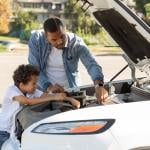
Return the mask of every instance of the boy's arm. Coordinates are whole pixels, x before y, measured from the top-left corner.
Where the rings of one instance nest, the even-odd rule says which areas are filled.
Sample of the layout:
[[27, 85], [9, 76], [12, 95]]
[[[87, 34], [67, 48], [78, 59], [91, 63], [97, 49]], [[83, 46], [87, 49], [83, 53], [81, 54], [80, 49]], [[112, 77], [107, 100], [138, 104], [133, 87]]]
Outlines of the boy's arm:
[[[66, 96], [65, 92], [64, 95], [65, 93], [64, 101], [67, 101], [71, 103], [75, 108], [79, 109], [80, 107], [80, 102], [77, 100], [71, 97]], [[42, 93], [44, 94], [40, 97], [44, 97], [48, 95], [48, 93]]]
[[40, 97], [36, 98], [28, 98], [22, 95], [13, 97], [13, 100], [17, 101], [21, 104], [26, 105], [34, 105], [45, 102], [52, 101], [64, 101], [64, 100], [69, 102], [74, 106], [77, 108], [80, 108], [80, 103], [79, 101], [75, 99], [70, 97], [66, 97], [66, 94], [64, 93], [59, 93], [50, 95], [45, 93]]
[[65, 100], [71, 103], [75, 108], [79, 109], [80, 107], [80, 102], [77, 100], [71, 97], [66, 97]]
[[53, 100], [57, 101], [61, 101], [65, 100], [66, 95], [63, 93], [57, 93], [59, 94], [50, 95], [46, 95], [44, 94], [43, 96], [36, 98], [31, 98], [33, 99], [29, 98], [28, 98], [22, 95], [13, 97], [13, 100], [17, 101], [21, 104], [26, 105], [35, 105], [41, 103], [51, 101], [55, 101]]

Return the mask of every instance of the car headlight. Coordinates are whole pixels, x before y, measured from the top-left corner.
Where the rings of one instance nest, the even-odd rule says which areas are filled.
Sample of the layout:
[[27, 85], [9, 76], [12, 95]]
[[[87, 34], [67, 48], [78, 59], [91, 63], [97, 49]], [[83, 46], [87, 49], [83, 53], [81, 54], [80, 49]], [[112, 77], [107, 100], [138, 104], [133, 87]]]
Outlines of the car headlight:
[[75, 121], [57, 122], [47, 123], [41, 124], [32, 130], [33, 133], [50, 134], [72, 134], [91, 134], [100, 133], [105, 131], [111, 127], [115, 121], [115, 119], [100, 119], [96, 120], [79, 120]]

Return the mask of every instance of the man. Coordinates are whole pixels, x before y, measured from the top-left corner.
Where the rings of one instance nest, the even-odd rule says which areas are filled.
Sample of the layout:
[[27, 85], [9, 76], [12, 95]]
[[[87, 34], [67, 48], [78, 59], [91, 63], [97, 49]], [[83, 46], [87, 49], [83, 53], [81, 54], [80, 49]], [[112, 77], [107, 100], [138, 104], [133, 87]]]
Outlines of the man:
[[98, 65], [94, 58], [89, 51], [89, 50], [81, 38], [72, 33], [67, 33], [66, 30], [65, 26], [62, 21], [58, 18], [56, 17], [51, 17], [53, 18], [48, 18], [44, 23], [44, 31], [38, 31], [33, 33], [30, 39], [29, 44], [29, 55], [28, 59], [30, 64], [34, 65], [39, 67], [40, 71], [40, 75], [38, 83], [39, 84], [39, 88], [43, 90], [43, 91], [60, 92], [64, 91], [64, 88], [74, 87], [77, 86], [78, 65], [79, 59], [80, 59], [82, 63], [83, 63], [92, 79], [95, 85], [95, 89], [97, 98], [100, 103], [104, 101], [104, 100], [107, 96], [108, 92], [104, 89], [103, 84], [103, 75], [101, 67]]

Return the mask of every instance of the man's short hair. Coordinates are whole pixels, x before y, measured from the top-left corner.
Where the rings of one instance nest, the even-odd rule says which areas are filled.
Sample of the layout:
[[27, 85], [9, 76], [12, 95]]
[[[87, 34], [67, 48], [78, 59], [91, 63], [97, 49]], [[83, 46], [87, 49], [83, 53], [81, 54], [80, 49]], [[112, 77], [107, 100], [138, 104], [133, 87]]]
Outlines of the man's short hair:
[[39, 75], [39, 71], [38, 68], [32, 65], [28, 64], [27, 65], [21, 64], [23, 65], [19, 65], [19, 66], [14, 72], [13, 76], [14, 84], [17, 86], [19, 86], [20, 83], [26, 84], [31, 80], [31, 76], [36, 75], [34, 76], [38, 76]]
[[60, 27], [64, 27], [64, 25], [62, 21], [62, 20], [57, 17], [50, 17], [52, 18], [48, 18], [44, 23], [44, 26], [43, 27], [45, 32], [55, 32], [61, 29], [60, 28]]

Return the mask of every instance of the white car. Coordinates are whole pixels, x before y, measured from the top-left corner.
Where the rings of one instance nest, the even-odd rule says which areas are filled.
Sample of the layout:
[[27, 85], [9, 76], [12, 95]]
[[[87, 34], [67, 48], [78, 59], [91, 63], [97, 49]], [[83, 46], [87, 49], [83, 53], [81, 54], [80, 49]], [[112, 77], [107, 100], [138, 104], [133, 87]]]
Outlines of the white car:
[[[15, 142], [18, 140], [9, 140], [4, 143], [2, 150], [43, 150], [93, 150], [150, 150], [150, 121], [149, 117], [150, 111], [150, 28], [133, 12], [120, 0], [78, 0], [80, 3], [82, 8], [90, 12], [97, 22], [103, 26], [118, 44], [123, 49], [125, 53], [124, 57], [128, 63], [131, 70], [131, 74], [132, 78], [128, 80], [116, 81], [112, 80], [121, 73], [127, 66], [126, 66], [108, 82], [104, 84], [109, 93], [110, 104], [104, 105], [98, 105], [95, 97], [93, 85], [78, 87], [78, 91], [72, 90], [71, 94], [78, 99], [81, 103], [82, 108], [74, 111], [73, 108], [70, 104], [52, 102], [54, 103], [46, 103], [41, 105], [25, 107], [21, 112], [19, 112], [16, 118], [16, 136], [21, 142]], [[146, 73], [146, 77], [140, 78], [136, 78], [135, 73], [136, 68]]]
[[0, 45], [4, 46], [5, 48], [6, 46], [6, 50], [9, 51], [9, 52], [19, 48], [19, 47], [18, 43], [14, 42], [6, 41], [0, 41]]

